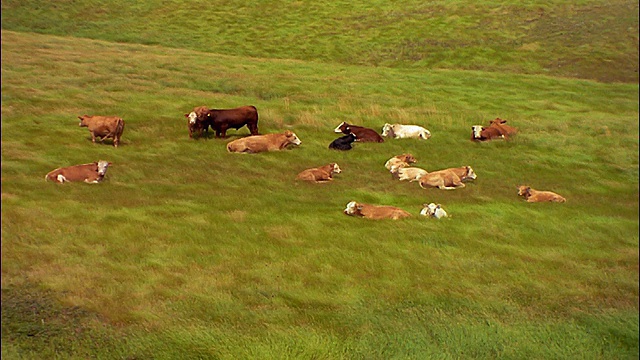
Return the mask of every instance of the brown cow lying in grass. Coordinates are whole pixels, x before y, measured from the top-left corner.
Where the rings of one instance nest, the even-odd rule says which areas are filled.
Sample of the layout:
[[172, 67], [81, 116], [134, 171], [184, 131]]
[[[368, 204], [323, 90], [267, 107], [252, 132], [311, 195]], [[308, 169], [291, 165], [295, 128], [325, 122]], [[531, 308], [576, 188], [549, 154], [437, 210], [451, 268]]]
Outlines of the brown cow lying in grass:
[[312, 168], [304, 170], [297, 175], [296, 179], [301, 180], [319, 182], [333, 181], [333, 174], [337, 174], [341, 173], [340, 167], [335, 163], [331, 163], [322, 167]]
[[347, 205], [343, 212], [347, 215], [377, 220], [382, 219], [390, 219], [395, 220], [403, 218], [411, 217], [411, 214], [404, 210], [393, 206], [373, 205], [361, 203], [357, 203], [356, 201], [350, 201]]
[[347, 123], [343, 122], [337, 126], [334, 130], [335, 133], [341, 133], [346, 134], [353, 133], [356, 137], [356, 141], [361, 142], [375, 142], [380, 143], [385, 141], [375, 130], [368, 128]]
[[506, 124], [507, 121], [499, 118], [490, 121], [490, 125], [487, 127], [480, 125], [473, 125], [472, 128], [471, 140], [476, 141], [484, 141], [496, 139], [502, 139], [507, 140], [511, 137], [517, 133], [517, 129]]
[[45, 177], [46, 182], [49, 180], [61, 183], [82, 181], [88, 183], [98, 183], [102, 181], [106, 173], [108, 167], [112, 163], [102, 160], [97, 162], [66, 167], [56, 169], [48, 173]]
[[389, 170], [390, 172], [395, 173], [398, 168], [410, 166], [412, 164], [417, 162], [416, 158], [412, 154], [408, 153], [407, 154], [403, 154], [395, 156], [389, 159], [385, 164], [385, 168]]
[[451, 168], [428, 173], [420, 177], [419, 183], [422, 188], [426, 188], [435, 187], [448, 190], [452, 189], [461, 188], [466, 186], [462, 181], [470, 180], [474, 180], [478, 177], [470, 166], [463, 166], [465, 167]]
[[252, 135], [229, 142], [226, 147], [229, 152], [248, 153], [257, 153], [261, 152], [282, 150], [286, 148], [290, 145], [299, 145], [302, 143], [293, 131], [287, 130], [283, 133], [279, 133], [260, 135]]
[[530, 186], [523, 185], [518, 187], [518, 195], [524, 197], [527, 202], [566, 202], [566, 199], [560, 195], [550, 191], [540, 191], [532, 189]]
[[118, 147], [125, 124], [123, 119], [116, 116], [94, 116], [85, 115], [77, 117], [80, 119], [79, 127], [87, 127], [92, 137], [92, 142], [96, 143], [96, 137], [100, 138], [101, 143], [107, 138], [113, 138], [113, 147]]

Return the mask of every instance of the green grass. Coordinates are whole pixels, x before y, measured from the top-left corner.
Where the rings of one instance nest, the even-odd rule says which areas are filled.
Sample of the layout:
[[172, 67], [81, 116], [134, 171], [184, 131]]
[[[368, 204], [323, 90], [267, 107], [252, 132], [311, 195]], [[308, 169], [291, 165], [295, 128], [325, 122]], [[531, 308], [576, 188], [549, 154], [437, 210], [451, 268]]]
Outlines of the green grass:
[[[138, 32], [103, 30], [98, 37], [85, 32], [100, 24], [69, 21], [91, 9], [75, 12], [83, 2], [17, 6], [3, 1], [2, 66], [2, 356], [11, 359], [71, 358], [354, 359], [560, 358], [621, 359], [638, 358], [638, 83], [606, 83], [570, 77], [569, 72], [555, 78], [509, 66], [460, 71], [453, 56], [451, 70], [417, 66], [378, 67], [354, 57], [345, 62], [338, 53], [313, 61], [277, 47], [303, 48], [282, 41], [225, 51], [196, 48], [200, 29], [177, 26], [196, 11], [183, 11], [165, 22], [182, 41], [161, 34], [149, 37], [150, 46], [114, 42], [116, 35], [141, 43]], [[249, 134], [247, 129], [229, 131], [230, 139], [189, 139], [184, 114], [200, 104], [219, 108], [253, 104], [259, 109], [261, 134], [293, 129], [303, 141], [300, 147], [281, 152], [247, 155], [226, 153], [225, 142]], [[389, 157], [411, 151], [425, 170], [471, 164], [479, 178], [463, 189], [453, 191], [423, 190], [416, 184], [393, 181], [382, 165]], [[391, 140], [381, 144], [356, 144], [352, 152], [332, 152], [326, 147], [337, 136], [332, 131], [342, 120], [380, 129], [385, 122], [415, 123], [427, 127], [434, 136], [427, 141]], [[112, 161], [105, 183], [99, 185], [46, 183], [43, 176], [53, 168], [102, 159]], [[78, 114], [120, 115], [126, 122], [121, 148], [91, 143], [87, 129], [78, 127]], [[351, 200], [400, 206], [416, 216], [403, 221], [367, 221], [342, 215], [342, 208]], [[113, 19], [154, 31], [155, 11], [124, 3], [109, 9], [92, 9], [94, 19]], [[499, 116], [521, 131], [511, 142], [473, 143], [469, 140], [471, 126]], [[344, 171], [327, 185], [295, 182], [298, 171], [336, 161]], [[556, 191], [568, 199], [566, 204], [527, 204], [515, 194], [517, 184]], [[553, 15], [583, 9], [609, 11], [613, 7], [590, 1], [571, 7], [549, 2], [538, 6]], [[439, 201], [453, 217], [436, 222], [418, 217], [422, 203]], [[289, 7], [327, 18], [350, 4], [332, 3], [333, 8], [292, 2]], [[458, 2], [438, 3], [452, 21], [482, 21], [461, 16], [471, 10]], [[260, 25], [286, 34], [300, 19], [293, 15], [277, 20], [284, 26]], [[307, 47], [315, 51], [332, 42], [320, 36], [308, 40]], [[29, 23], [20, 11], [41, 12], [26, 29], [13, 26]], [[212, 27], [211, 32], [241, 31], [243, 16], [234, 27]], [[597, 68], [612, 80], [622, 66]], [[333, 25], [348, 44], [354, 37]], [[260, 48], [270, 49], [269, 59], [256, 54]], [[554, 50], [544, 47], [543, 54], [554, 59]], [[148, 16], [146, 25], [132, 13]], [[227, 39], [252, 35], [249, 30]], [[365, 26], [368, 17], [352, 26]], [[60, 37], [36, 32], [73, 35]]]

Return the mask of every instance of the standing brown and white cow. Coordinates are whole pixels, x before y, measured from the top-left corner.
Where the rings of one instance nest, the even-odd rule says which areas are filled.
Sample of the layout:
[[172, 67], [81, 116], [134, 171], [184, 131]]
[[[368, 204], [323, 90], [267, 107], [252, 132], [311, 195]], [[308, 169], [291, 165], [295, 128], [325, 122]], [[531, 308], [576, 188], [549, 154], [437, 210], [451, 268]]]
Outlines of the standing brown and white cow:
[[46, 182], [49, 180], [61, 183], [82, 181], [88, 183], [97, 183], [101, 182], [106, 174], [107, 168], [111, 163], [104, 160], [101, 160], [97, 162], [66, 167], [56, 169], [48, 173], [45, 177]]
[[201, 137], [203, 130], [208, 133], [208, 129], [210, 125], [210, 121], [208, 117], [208, 113], [209, 109], [205, 106], [199, 106], [194, 108], [194, 110], [184, 116], [188, 119], [189, 138], [193, 138], [193, 134], [197, 132], [199, 137]]
[[113, 138], [113, 147], [118, 147], [124, 129], [125, 123], [122, 118], [115, 116], [94, 116], [85, 115], [77, 117], [80, 119], [79, 127], [88, 127], [91, 134], [93, 143], [96, 143], [96, 137], [100, 138], [100, 142], [102, 142], [107, 138]]
[[294, 145], [299, 146], [301, 142], [297, 135], [289, 130], [287, 130], [283, 133], [279, 133], [249, 136], [231, 141], [227, 145], [227, 151], [231, 152], [246, 153], [257, 153], [261, 152], [282, 150], [286, 148], [290, 145]]

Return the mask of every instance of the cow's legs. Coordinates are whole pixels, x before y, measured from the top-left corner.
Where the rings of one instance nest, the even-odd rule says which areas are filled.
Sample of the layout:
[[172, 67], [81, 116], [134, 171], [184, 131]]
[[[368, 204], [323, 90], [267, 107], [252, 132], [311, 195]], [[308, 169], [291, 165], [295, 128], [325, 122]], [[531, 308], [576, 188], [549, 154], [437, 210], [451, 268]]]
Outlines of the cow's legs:
[[68, 180], [63, 176], [65, 175], [59, 174], [56, 179], [57, 179], [57, 181], [63, 184], [63, 183]]

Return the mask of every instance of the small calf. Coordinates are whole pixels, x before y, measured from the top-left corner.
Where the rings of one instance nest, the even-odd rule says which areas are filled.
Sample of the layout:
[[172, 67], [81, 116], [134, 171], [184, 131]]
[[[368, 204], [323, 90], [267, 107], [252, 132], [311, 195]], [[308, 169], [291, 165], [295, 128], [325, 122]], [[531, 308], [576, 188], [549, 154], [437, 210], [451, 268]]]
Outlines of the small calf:
[[448, 215], [446, 211], [442, 208], [440, 204], [431, 203], [429, 204], [423, 204], [423, 208], [420, 213], [420, 215], [428, 217], [439, 219], [444, 217], [448, 217]]
[[357, 138], [355, 134], [351, 133], [350, 134], [343, 136], [332, 141], [329, 146], [329, 149], [340, 150], [344, 151], [353, 149], [352, 148], [352, 144]]
[[313, 181], [317, 183], [321, 182], [332, 181], [333, 179], [333, 174], [337, 174], [341, 173], [340, 167], [335, 163], [331, 163], [321, 167], [307, 169], [301, 172], [297, 175], [296, 179], [301, 180], [309, 181]]
[[342, 212], [347, 215], [377, 220], [384, 219], [390, 219], [394, 220], [411, 217], [411, 214], [404, 210], [393, 206], [373, 205], [361, 203], [357, 203], [356, 201], [350, 201]]
[[524, 197], [527, 202], [566, 202], [566, 199], [560, 195], [550, 191], [540, 191], [532, 189], [530, 186], [523, 185], [518, 187], [518, 195]]
[[56, 169], [48, 173], [45, 177], [46, 181], [51, 180], [62, 184], [65, 182], [71, 182], [82, 181], [88, 183], [97, 183], [101, 182], [106, 174], [107, 168], [112, 163], [102, 160], [97, 162], [66, 167]]

